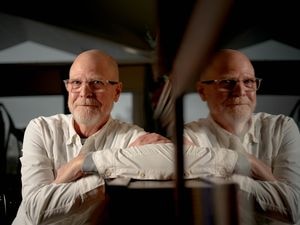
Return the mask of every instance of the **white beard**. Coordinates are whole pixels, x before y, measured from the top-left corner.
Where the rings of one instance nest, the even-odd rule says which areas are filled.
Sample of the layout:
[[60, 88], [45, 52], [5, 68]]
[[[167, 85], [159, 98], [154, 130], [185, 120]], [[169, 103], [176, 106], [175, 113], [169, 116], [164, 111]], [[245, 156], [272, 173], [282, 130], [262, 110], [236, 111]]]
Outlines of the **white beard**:
[[240, 123], [244, 122], [249, 120], [249, 116], [250, 117], [252, 112], [251, 111], [248, 105], [239, 105], [241, 106], [236, 106], [232, 108], [231, 108], [227, 111], [226, 115], [231, 118], [232, 121], [233, 119], [233, 122]]
[[91, 109], [88, 107], [79, 107], [81, 108], [76, 108], [73, 113], [74, 118], [77, 123], [87, 125], [85, 126], [90, 126], [98, 123], [101, 117], [101, 113], [97, 110], [93, 109]]

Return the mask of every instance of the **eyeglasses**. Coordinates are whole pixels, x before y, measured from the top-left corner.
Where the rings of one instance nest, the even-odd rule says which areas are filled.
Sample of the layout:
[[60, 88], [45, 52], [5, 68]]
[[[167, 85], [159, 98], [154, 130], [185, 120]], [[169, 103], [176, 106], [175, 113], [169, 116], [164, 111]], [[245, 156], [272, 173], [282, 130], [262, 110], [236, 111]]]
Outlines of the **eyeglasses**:
[[218, 89], [218, 91], [224, 92], [228, 92], [233, 90], [238, 82], [243, 82], [243, 85], [246, 87], [247, 91], [256, 91], [259, 89], [262, 79], [260, 78], [255, 78], [253, 79], [245, 79], [241, 81], [240, 80], [232, 79], [213, 80], [209, 80], [201, 81], [201, 83], [206, 84], [216, 84]]
[[108, 84], [113, 85], [120, 83], [118, 81], [106, 80], [94, 80], [84, 81], [73, 79], [66, 79], [62, 81], [65, 83], [65, 84], [67, 88], [70, 87], [71, 87], [71, 92], [78, 92], [84, 83], [88, 84], [89, 88], [93, 91], [95, 92], [104, 90]]

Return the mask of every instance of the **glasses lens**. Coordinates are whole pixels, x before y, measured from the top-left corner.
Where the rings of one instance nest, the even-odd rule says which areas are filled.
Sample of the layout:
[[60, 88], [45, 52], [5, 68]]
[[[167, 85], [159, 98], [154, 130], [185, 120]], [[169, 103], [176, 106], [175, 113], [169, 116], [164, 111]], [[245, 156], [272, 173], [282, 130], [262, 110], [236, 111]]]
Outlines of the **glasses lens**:
[[256, 89], [257, 91], [260, 87], [262, 79], [260, 78], [256, 78]]
[[219, 91], [226, 92], [233, 91], [233, 90], [236, 86], [238, 82], [242, 82], [244, 86], [245, 88], [246, 86], [246, 91], [255, 91], [259, 89], [262, 79], [260, 78], [257, 78], [253, 79], [246, 79], [241, 81], [233, 79], [214, 80], [208, 80], [202, 81], [202, 83], [210, 85], [211, 84], [216, 84]]
[[[220, 91], [231, 91], [235, 88], [236, 84], [240, 81], [231, 79], [227, 79], [225, 80], [218, 80], [218, 82], [217, 82], [219, 87], [218, 87]], [[246, 79], [242, 81], [243, 85], [250, 91], [254, 91], [258, 90], [260, 86], [261, 80], [260, 78], [255, 78], [257, 79]]]
[[229, 91], [233, 89], [234, 89], [234, 88], [236, 85], [237, 81], [235, 80], [229, 79], [225, 79], [227, 80], [219, 80], [218, 85], [220, 90], [225, 91]]
[[88, 82], [89, 86], [91, 89], [96, 91], [97, 90], [103, 89], [105, 88], [105, 84], [104, 81], [98, 80], [93, 80]]
[[108, 84], [113, 85], [118, 84], [118, 81], [102, 80], [95, 80], [85, 81], [77, 80], [73, 80], [65, 79], [67, 80], [63, 80], [65, 84], [67, 89], [72, 92], [79, 92], [81, 87], [84, 85], [87, 85], [91, 91], [95, 92], [104, 90]]
[[252, 90], [255, 90], [257, 87], [256, 79], [245, 79], [244, 81], [243, 79], [244, 86]]

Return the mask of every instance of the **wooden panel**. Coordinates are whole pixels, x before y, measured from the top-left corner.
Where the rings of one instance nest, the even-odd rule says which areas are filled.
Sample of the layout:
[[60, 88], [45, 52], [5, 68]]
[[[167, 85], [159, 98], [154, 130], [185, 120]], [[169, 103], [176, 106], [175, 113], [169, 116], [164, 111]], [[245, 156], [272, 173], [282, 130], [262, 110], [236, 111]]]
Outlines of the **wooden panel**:
[[68, 65], [44, 65], [22, 64], [17, 65], [13, 64], [6, 64], [4, 65], [0, 65], [2, 81], [2, 87], [0, 90], [0, 96], [18, 96], [41, 95], [58, 95], [63, 94], [64, 86], [62, 80], [66, 74], [68, 70]]
[[263, 78], [262, 84], [260, 89], [258, 90], [258, 94], [279, 95], [300, 95], [300, 86], [298, 81], [300, 76], [300, 61], [252, 61], [256, 72], [256, 76]]
[[[0, 68], [3, 85], [0, 91], [0, 96], [15, 96], [38, 95], [55, 95], [64, 94], [64, 85], [62, 80], [68, 77], [68, 75], [70, 64], [51, 65], [49, 64], [1, 64]], [[147, 65], [120, 65], [120, 79], [124, 85], [123, 91], [126, 91], [142, 93], [144, 89], [145, 75]]]
[[125, 65], [119, 67], [120, 77], [120, 79], [123, 83], [123, 91], [127, 91], [134, 92], [142, 93], [144, 89], [144, 86], [146, 69], [145, 65]]

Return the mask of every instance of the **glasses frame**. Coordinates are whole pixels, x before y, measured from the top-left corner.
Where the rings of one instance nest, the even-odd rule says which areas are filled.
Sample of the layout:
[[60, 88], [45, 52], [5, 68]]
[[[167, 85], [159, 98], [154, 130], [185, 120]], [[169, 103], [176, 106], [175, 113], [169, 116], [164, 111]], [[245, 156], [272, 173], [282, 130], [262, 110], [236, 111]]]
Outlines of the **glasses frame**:
[[233, 81], [235, 82], [233, 86], [230, 88], [220, 87], [217, 89], [226, 92], [232, 91], [236, 86], [237, 83], [239, 82], [243, 82], [244, 86], [250, 91], [256, 91], [260, 89], [261, 83], [263, 79], [261, 78], [257, 78], [257, 77], [254, 79], [256, 83], [256, 88], [252, 89], [252, 88], [246, 86], [245, 83], [246, 80], [253, 80], [251, 79], [245, 79], [241, 81], [240, 80], [232, 79], [227, 79], [211, 80], [207, 80], [201, 81], [201, 83], [206, 84], [215, 84], [220, 85], [221, 82], [226, 81]]
[[[103, 90], [108, 84], [113, 85], [115, 85], [119, 83], [119, 81], [108, 80], [96, 79], [91, 80], [87, 81], [83, 81], [75, 79], [64, 79], [63, 81], [67, 89], [69, 84], [71, 88], [71, 92], [78, 92], [80, 88], [81, 88], [83, 83], [87, 83], [90, 89], [96, 92], [99, 91]], [[101, 82], [105, 85], [104, 86], [103, 88], [97, 88], [95, 89], [91, 84], [95, 82]], [[74, 82], [80, 82], [80, 84], [79, 86], [74, 88], [72, 83]]]

